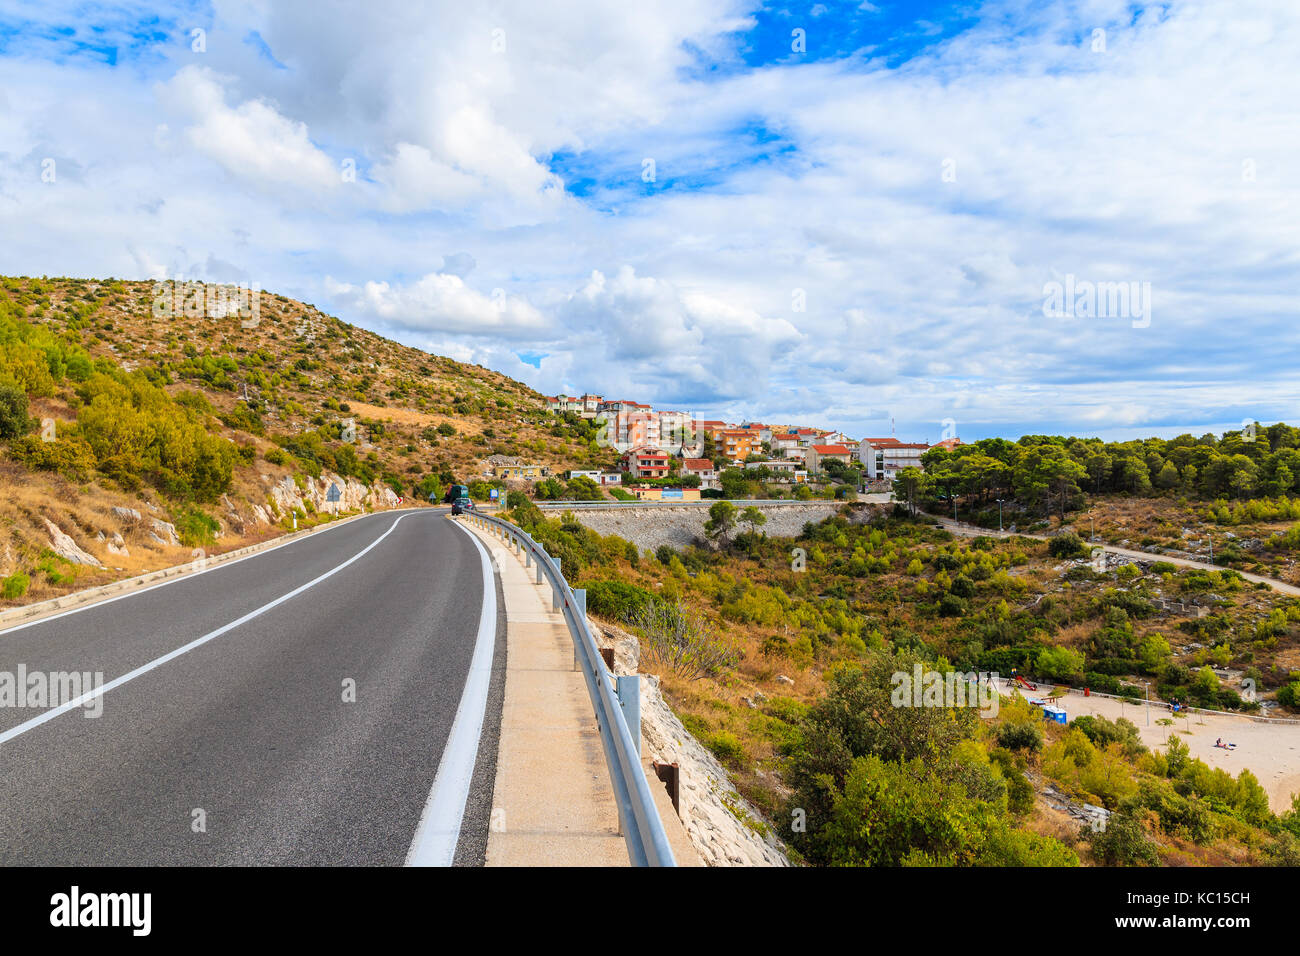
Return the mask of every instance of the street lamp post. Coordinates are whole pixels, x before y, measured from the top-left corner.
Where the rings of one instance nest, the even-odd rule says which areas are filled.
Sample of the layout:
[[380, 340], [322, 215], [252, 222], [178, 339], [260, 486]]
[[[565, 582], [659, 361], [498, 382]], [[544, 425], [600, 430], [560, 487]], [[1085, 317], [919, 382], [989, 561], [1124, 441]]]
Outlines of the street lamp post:
[[1004, 499], [996, 499], [998, 505], [999, 527], [999, 533], [1003, 534], [1002, 506]]

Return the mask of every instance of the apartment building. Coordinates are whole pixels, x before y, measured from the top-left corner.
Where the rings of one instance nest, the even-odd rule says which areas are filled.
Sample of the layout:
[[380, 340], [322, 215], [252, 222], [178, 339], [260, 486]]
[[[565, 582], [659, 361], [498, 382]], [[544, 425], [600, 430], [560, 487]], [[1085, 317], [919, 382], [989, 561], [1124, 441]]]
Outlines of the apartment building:
[[621, 458], [622, 467], [633, 479], [659, 479], [667, 476], [669, 472], [669, 455], [656, 447], [643, 447], [630, 450]]
[[719, 432], [718, 451], [729, 460], [738, 464], [742, 463], [751, 455], [761, 451], [761, 444], [757, 432], [744, 429], [724, 429]]
[[895, 438], [865, 438], [859, 445], [859, 458], [865, 464], [866, 477], [893, 479], [902, 468], [911, 467], [922, 468], [921, 457], [931, 446], [926, 443], [904, 443]]

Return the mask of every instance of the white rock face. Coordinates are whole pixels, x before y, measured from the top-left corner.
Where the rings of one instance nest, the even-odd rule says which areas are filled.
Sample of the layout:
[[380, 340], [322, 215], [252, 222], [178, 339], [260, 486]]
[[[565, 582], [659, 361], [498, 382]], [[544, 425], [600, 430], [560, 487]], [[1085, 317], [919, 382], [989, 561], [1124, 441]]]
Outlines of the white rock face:
[[[270, 486], [269, 494], [276, 510], [281, 514], [288, 514], [297, 508], [307, 512], [306, 502], [310, 501], [315, 512], [337, 513], [358, 512], [368, 506], [373, 509], [393, 508], [399, 504], [398, 496], [386, 485], [377, 482], [374, 486], [367, 486], [355, 478], [345, 478], [324, 471], [320, 479], [306, 478], [302, 490], [289, 475]], [[341, 498], [336, 502], [328, 502], [329, 489], [337, 484]], [[257, 514], [259, 509], [256, 505], [253, 512]]]
[[51, 541], [51, 547], [55, 554], [73, 563], [95, 567], [103, 567], [98, 559], [81, 549], [71, 537], [66, 534], [55, 524], [48, 519], [43, 519]]
[[[757, 811], [733, 788], [726, 770], [708, 749], [689, 733], [662, 697], [658, 676], [641, 674], [641, 707], [643, 747], [655, 762], [679, 764], [679, 815], [697, 852], [708, 866], [791, 866], [782, 845]], [[615, 648], [615, 674], [637, 673], [640, 646], [636, 636], [616, 627], [588, 620], [589, 625], [600, 646]], [[765, 832], [761, 833], [744, 823], [740, 814]]]
[[112, 508], [112, 515], [125, 524], [131, 524], [138, 523], [141, 519], [141, 515], [139, 511], [135, 509], [116, 506]]
[[179, 547], [181, 543], [174, 525], [156, 518], [151, 520], [152, 530], [150, 534], [153, 539], [165, 545]]
[[[643, 744], [657, 762], [678, 762], [680, 815], [693, 844], [709, 866], [790, 866], [783, 847], [759, 813], [733, 787], [725, 770], [712, 754], [687, 731], [662, 697], [658, 677], [642, 674], [641, 693]], [[763, 829], [761, 833], [746, 825], [738, 813]]]

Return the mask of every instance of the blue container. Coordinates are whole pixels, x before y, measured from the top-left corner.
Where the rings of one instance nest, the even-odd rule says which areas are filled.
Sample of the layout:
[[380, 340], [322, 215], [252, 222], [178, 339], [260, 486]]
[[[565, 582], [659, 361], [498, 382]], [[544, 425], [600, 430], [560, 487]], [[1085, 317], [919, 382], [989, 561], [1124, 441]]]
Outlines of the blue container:
[[1044, 716], [1048, 719], [1062, 725], [1067, 724], [1067, 712], [1062, 708], [1050, 706], [1044, 706], [1043, 709]]

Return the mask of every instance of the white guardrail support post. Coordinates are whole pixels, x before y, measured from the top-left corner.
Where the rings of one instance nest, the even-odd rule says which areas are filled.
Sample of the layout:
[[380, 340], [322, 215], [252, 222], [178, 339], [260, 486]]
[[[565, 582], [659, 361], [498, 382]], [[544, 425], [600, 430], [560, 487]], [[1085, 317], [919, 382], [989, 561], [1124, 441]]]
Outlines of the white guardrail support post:
[[641, 755], [640, 682], [638, 675], [616, 676], [616, 692], [625, 720], [633, 739], [638, 757]]
[[641, 736], [639, 676], [610, 677], [586, 619], [586, 590], [571, 590], [562, 573], [560, 559], [550, 556], [527, 532], [494, 516], [480, 515], [470, 519], [513, 541], [536, 570], [536, 582], [548, 579], [553, 591], [553, 607], [563, 614], [574, 643], [576, 667], [581, 670], [593, 708], [618, 812], [619, 832], [624, 838], [632, 866], [677, 866], [641, 761]]
[[[573, 589], [572, 592], [577, 613], [578, 613], [585, 622], [586, 616], [586, 589]], [[573, 670], [577, 671], [580, 667], [580, 663], [578, 653], [578, 645], [575, 641], [574, 647]]]

